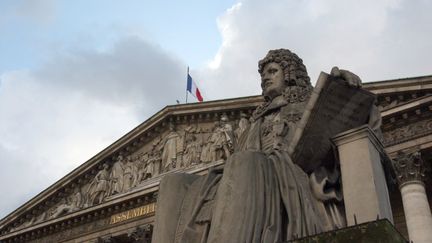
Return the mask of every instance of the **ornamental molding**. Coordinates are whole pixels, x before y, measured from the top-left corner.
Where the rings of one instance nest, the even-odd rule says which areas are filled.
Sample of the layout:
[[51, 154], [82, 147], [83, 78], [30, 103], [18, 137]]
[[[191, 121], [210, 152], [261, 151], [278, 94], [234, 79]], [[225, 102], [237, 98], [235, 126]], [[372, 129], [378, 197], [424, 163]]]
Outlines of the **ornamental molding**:
[[362, 87], [367, 90], [380, 96], [388, 94], [395, 94], [403, 92], [412, 91], [424, 90], [428, 89], [432, 89], [432, 74], [427, 76], [410, 77], [408, 78], [396, 79], [380, 81], [375, 81], [363, 83]]
[[411, 123], [389, 130], [383, 132], [383, 137], [384, 141], [383, 142], [386, 147], [390, 146], [420, 137], [432, 134], [432, 119], [425, 119], [415, 122]]
[[404, 102], [399, 102], [399, 104], [393, 106], [382, 111], [381, 114], [383, 118], [391, 117], [411, 111], [416, 111], [421, 107], [425, 107], [430, 109], [429, 107], [432, 103], [432, 94], [425, 94], [424, 96], [406, 101]]
[[415, 182], [419, 183], [423, 183], [425, 178], [425, 172], [426, 168], [420, 152], [416, 151], [411, 153], [403, 152], [398, 152], [397, 157], [393, 159], [393, 163], [399, 187], [403, 187], [405, 184]]
[[[39, 224], [31, 227], [12, 232], [5, 236], [0, 236], [0, 242], [25, 242], [29, 241], [36, 242], [59, 242], [65, 240], [70, 240], [79, 235], [99, 232], [103, 230], [108, 230], [114, 226], [110, 224], [112, 216], [132, 209], [137, 207], [144, 208], [154, 205], [157, 195], [155, 192], [144, 195], [138, 196], [128, 199], [124, 199], [114, 204], [105, 205], [103, 204], [93, 209], [88, 210], [84, 210]], [[132, 218], [124, 222], [126, 223], [138, 220], [149, 220], [145, 219], [155, 214], [145, 214]]]

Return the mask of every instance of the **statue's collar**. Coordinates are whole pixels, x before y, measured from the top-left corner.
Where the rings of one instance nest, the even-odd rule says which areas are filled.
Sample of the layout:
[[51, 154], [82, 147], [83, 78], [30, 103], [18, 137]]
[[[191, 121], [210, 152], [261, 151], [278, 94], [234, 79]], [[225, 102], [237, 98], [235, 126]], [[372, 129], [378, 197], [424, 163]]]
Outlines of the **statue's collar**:
[[281, 95], [276, 97], [271, 100], [267, 101], [261, 105], [257, 107], [252, 116], [252, 119], [256, 120], [266, 114], [289, 104], [292, 104], [306, 102], [309, 98], [312, 92], [313, 87], [309, 85], [307, 86], [291, 86], [287, 87]]
[[253, 115], [253, 119], [256, 120], [264, 115], [277, 109], [288, 104], [283, 95], [281, 95], [274, 98], [270, 101], [265, 102], [264, 104], [258, 107], [257, 108], [254, 113]]

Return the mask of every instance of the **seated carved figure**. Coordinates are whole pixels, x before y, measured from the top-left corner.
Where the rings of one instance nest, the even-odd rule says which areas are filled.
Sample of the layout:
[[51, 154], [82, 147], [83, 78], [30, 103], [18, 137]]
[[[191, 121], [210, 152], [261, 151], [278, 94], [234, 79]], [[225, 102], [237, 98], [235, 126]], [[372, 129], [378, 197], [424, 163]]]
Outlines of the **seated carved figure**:
[[[341, 210], [341, 197], [337, 184], [338, 179], [337, 168], [321, 167], [308, 174], [295, 163], [287, 152], [288, 145], [313, 90], [305, 66], [297, 55], [285, 49], [271, 50], [264, 59], [259, 62], [259, 70], [265, 102], [253, 112], [250, 123], [238, 139], [236, 150], [226, 161], [224, 169], [213, 169], [205, 176], [181, 174], [167, 175], [160, 184], [155, 230], [153, 234], [153, 242], [161, 243], [184, 242], [214, 242], [259, 242], [268, 243], [284, 241], [342, 227], [345, 225], [343, 210]], [[331, 73], [345, 80], [348, 85], [360, 87], [360, 78], [347, 71], [335, 69]]]

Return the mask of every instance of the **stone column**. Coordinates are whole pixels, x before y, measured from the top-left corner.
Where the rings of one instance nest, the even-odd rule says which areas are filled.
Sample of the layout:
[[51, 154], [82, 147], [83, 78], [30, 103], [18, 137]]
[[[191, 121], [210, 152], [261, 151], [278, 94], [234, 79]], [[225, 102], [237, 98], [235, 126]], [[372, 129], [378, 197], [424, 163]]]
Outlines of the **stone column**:
[[398, 153], [397, 158], [393, 161], [402, 198], [409, 238], [415, 243], [427, 243], [432, 241], [432, 217], [428, 201], [425, 190], [425, 186], [423, 181], [425, 176], [424, 173], [425, 170], [423, 161], [419, 152], [415, 152], [410, 154], [406, 153]]
[[366, 125], [342, 133], [335, 136], [333, 140], [337, 147], [341, 170], [343, 194], [347, 222], [348, 226], [366, 222], [374, 221], [378, 218], [386, 218], [393, 223], [393, 219], [386, 180], [381, 158], [386, 156], [383, 150], [383, 146], [368, 126]]

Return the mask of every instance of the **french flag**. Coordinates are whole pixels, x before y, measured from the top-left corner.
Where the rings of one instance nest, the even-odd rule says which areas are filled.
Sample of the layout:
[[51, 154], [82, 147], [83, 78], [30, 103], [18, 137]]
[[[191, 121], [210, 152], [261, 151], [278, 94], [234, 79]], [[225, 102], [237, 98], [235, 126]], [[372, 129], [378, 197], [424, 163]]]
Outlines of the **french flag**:
[[196, 97], [199, 102], [201, 102], [203, 101], [203, 97], [202, 97], [200, 92], [197, 86], [190, 75], [188, 73], [187, 78], [187, 91], [189, 91], [192, 95]]

